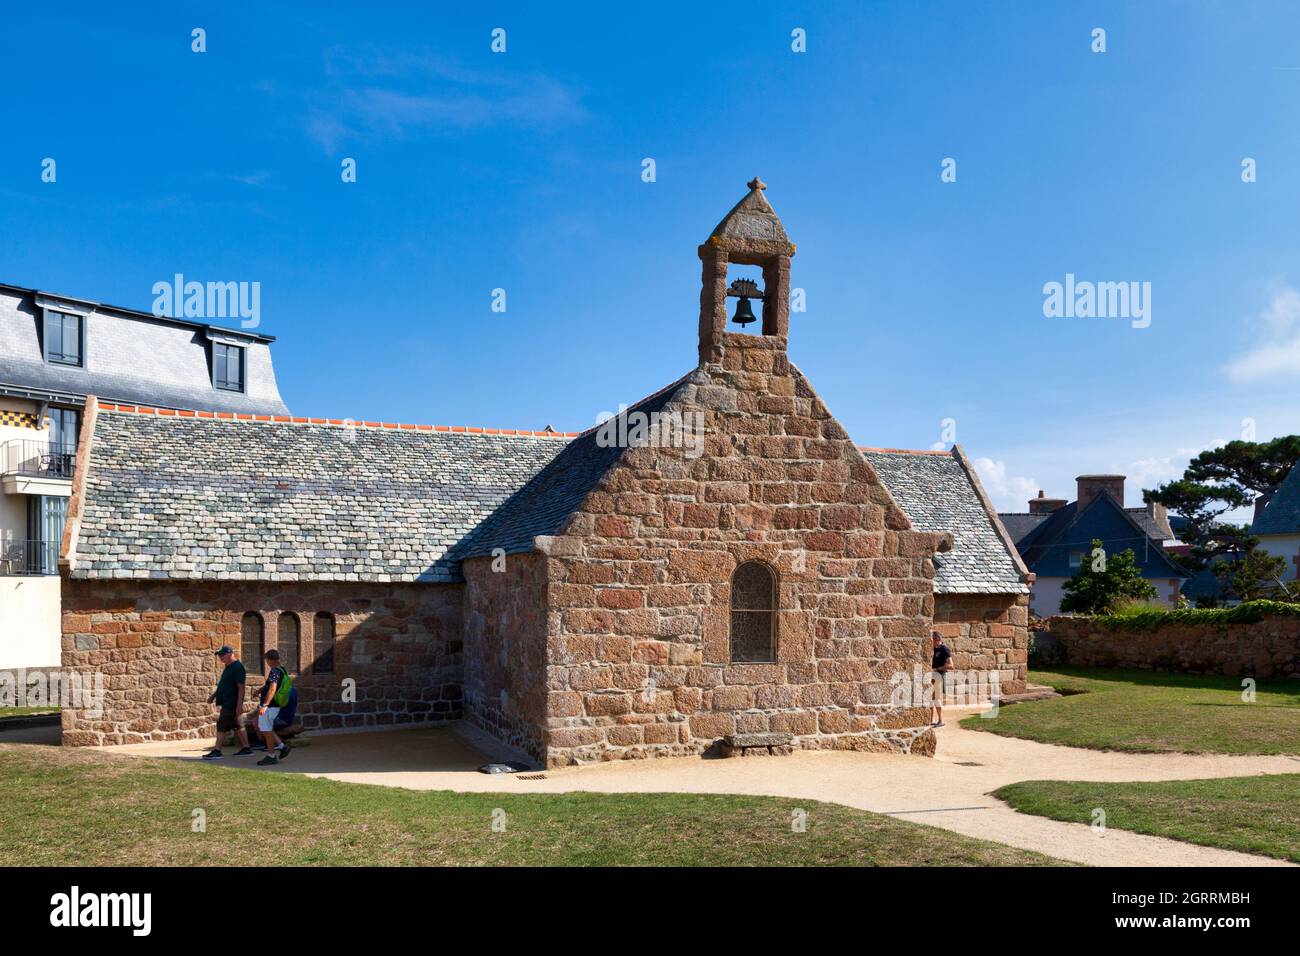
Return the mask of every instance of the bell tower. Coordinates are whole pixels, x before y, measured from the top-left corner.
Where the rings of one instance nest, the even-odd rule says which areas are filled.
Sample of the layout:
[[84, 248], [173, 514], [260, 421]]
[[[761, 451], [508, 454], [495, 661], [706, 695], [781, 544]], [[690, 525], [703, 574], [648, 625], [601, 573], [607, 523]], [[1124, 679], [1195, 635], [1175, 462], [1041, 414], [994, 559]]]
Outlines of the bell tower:
[[[750, 298], [761, 301], [761, 335], [778, 339], [776, 345], [784, 351], [789, 339], [790, 261], [796, 250], [764, 194], [767, 186], [756, 176], [748, 184], [749, 192], [723, 219], [698, 251], [703, 266], [699, 331], [699, 360], [701, 364], [720, 362], [724, 345], [743, 347], [748, 335], [727, 331], [727, 298], [732, 297], [739, 299], [735, 319], [742, 326], [753, 320]], [[757, 266], [762, 269], [763, 287], [748, 279], [739, 279], [729, 285], [727, 280], [729, 264]]]

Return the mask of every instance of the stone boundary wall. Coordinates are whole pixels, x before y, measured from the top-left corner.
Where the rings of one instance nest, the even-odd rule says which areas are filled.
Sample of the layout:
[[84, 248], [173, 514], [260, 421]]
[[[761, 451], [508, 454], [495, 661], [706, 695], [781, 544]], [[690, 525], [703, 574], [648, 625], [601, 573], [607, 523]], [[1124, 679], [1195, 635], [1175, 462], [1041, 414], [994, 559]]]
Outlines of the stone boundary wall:
[[1172, 624], [1153, 630], [1115, 629], [1093, 618], [1059, 616], [1049, 619], [1049, 632], [1065, 656], [1065, 663], [1074, 666], [1133, 668], [1235, 677], [1247, 676], [1268, 680], [1300, 675], [1300, 618], [1272, 617], [1253, 623], [1215, 624]]

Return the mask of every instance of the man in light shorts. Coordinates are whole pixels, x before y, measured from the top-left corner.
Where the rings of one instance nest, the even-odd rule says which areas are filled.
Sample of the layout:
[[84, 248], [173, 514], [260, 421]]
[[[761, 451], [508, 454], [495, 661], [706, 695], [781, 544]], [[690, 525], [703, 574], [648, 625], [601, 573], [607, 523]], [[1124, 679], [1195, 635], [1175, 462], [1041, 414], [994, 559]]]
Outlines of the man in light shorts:
[[932, 691], [933, 695], [932, 712], [932, 727], [943, 727], [942, 707], [947, 686], [947, 672], [951, 670], [953, 665], [951, 651], [943, 642], [940, 634], [936, 630], [932, 634]]
[[265, 652], [264, 656], [267, 666], [266, 679], [260, 691], [260, 705], [258, 709], [258, 730], [267, 748], [267, 756], [258, 762], [258, 766], [278, 764], [279, 760], [288, 755], [288, 749], [275, 732], [274, 723], [280, 709], [274, 702], [277, 691], [288, 679], [287, 671], [279, 665], [280, 656], [276, 650], [272, 649]]

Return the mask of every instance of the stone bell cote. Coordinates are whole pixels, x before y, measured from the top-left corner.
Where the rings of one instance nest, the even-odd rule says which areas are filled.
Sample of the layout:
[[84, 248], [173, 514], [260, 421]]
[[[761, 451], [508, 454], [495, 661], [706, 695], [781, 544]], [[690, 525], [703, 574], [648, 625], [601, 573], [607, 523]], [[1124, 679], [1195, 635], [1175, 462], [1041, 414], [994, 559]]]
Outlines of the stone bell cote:
[[[721, 362], [724, 348], [757, 344], [754, 336], [728, 331], [728, 297], [738, 299], [736, 321], [746, 323], [753, 315], [748, 299], [758, 299], [761, 304], [761, 334], [770, 340], [763, 345], [786, 349], [788, 337], [790, 294], [790, 261], [796, 250], [764, 194], [766, 185], [756, 177], [748, 183], [749, 192], [723, 219], [698, 251], [703, 264], [699, 334], [699, 360], [701, 364]], [[728, 285], [728, 267], [732, 264], [761, 267], [763, 284], [761, 289], [751, 280], [742, 278]]]

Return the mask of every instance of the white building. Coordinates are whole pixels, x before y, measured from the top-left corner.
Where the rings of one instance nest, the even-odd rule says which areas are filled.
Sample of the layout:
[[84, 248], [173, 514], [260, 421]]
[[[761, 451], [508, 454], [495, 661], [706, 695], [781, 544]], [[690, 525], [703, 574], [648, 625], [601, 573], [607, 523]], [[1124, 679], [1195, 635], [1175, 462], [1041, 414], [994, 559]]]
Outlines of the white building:
[[273, 338], [243, 330], [229, 330], [194, 321], [166, 318], [80, 299], [0, 284], [0, 669], [57, 667], [60, 660], [60, 606], [59, 553], [76, 460], [81, 412], [89, 393], [105, 402], [156, 407], [270, 415], [288, 415], [278, 391], [269, 348]]
[[1286, 563], [1284, 581], [1289, 582], [1297, 580], [1297, 571], [1300, 566], [1300, 466], [1293, 467], [1252, 523], [1251, 532], [1260, 539], [1260, 547], [1272, 555], [1282, 557]]

